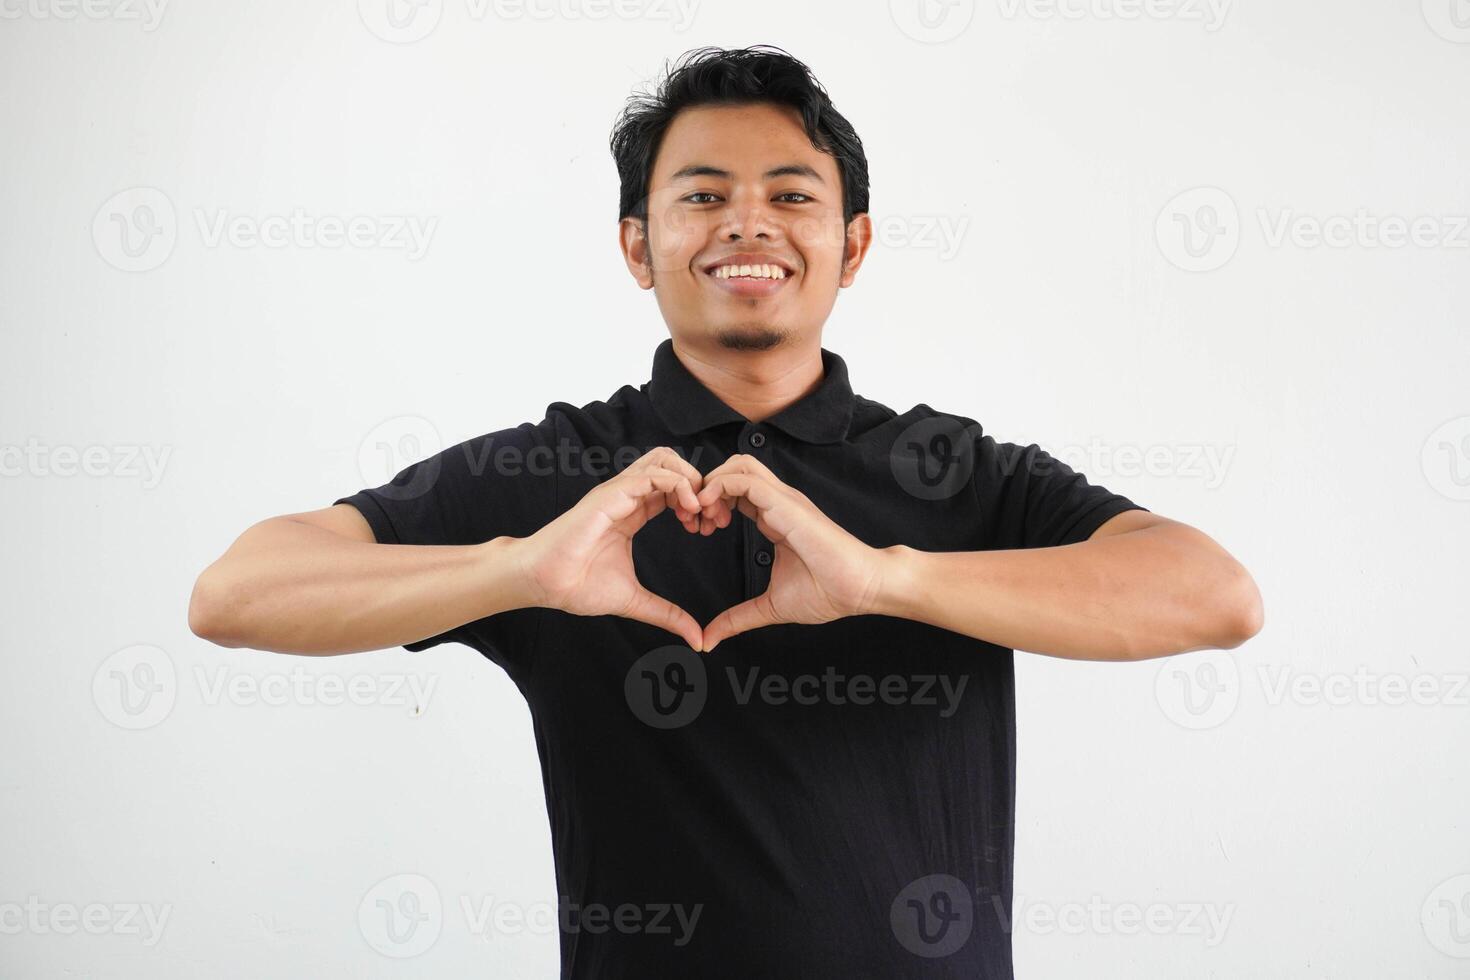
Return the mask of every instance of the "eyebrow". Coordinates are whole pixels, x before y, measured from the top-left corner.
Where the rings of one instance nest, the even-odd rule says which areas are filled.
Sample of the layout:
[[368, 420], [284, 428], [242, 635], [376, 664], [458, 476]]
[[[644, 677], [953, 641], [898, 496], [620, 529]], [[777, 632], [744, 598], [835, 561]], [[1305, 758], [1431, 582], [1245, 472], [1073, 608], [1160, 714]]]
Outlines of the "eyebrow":
[[[670, 180], [674, 181], [702, 176], [729, 179], [733, 176], [729, 171], [709, 165], [701, 164], [691, 164], [680, 169], [671, 175]], [[785, 176], [798, 176], [807, 177], [821, 183], [825, 183], [822, 177], [810, 166], [794, 163], [773, 168], [763, 173], [763, 179], [769, 180]]]

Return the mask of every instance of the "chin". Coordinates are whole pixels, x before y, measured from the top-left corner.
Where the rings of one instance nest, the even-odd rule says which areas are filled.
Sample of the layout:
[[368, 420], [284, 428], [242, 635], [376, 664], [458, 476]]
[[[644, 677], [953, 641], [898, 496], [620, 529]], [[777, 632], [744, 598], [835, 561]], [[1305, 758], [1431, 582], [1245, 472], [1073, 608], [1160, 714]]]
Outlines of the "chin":
[[715, 339], [724, 349], [761, 351], [776, 347], [785, 342], [789, 336], [788, 330], [764, 323], [743, 323], [718, 327], [715, 332]]

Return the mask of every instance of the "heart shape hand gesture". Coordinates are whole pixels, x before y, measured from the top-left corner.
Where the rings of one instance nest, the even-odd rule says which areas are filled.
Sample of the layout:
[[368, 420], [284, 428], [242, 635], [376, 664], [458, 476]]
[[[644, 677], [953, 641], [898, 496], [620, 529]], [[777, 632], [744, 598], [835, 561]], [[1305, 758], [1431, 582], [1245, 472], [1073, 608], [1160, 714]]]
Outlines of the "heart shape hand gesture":
[[[535, 605], [582, 615], [615, 615], [647, 623], [680, 635], [693, 650], [711, 651], [723, 639], [755, 628], [782, 623], [817, 624], [874, 611], [887, 568], [887, 552], [868, 546], [832, 522], [805, 495], [779, 480], [762, 462], [748, 455], [735, 455], [704, 476], [669, 447], [658, 447], [586, 494], [575, 506], [522, 542], [521, 569]], [[632, 537], [665, 507], [672, 507], [686, 531], [708, 535], [728, 526], [736, 509], [754, 521], [757, 528], [776, 548], [767, 591], [721, 612], [703, 630], [686, 611], [644, 588], [635, 576], [632, 553]]]
[[754, 521], [759, 532], [773, 543], [775, 551], [767, 591], [721, 612], [704, 628], [702, 649], [707, 653], [725, 638], [753, 629], [782, 623], [817, 624], [874, 611], [883, 586], [887, 554], [863, 543], [823, 514], [806, 495], [781, 481], [764, 463], [750, 455], [734, 455], [704, 477], [697, 499], [719, 528], [733, 520], [732, 506]]

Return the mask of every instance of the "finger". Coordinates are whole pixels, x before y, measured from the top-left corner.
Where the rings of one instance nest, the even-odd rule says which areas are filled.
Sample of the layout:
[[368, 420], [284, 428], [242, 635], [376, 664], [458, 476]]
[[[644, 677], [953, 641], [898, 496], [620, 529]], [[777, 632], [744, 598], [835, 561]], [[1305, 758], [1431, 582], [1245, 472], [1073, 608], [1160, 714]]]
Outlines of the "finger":
[[765, 463], [757, 457], [749, 454], [735, 454], [726, 461], [717, 471], [729, 466], [725, 472], [741, 472], [755, 474], [777, 483], [781, 482]]
[[745, 601], [724, 611], [703, 628], [703, 653], [712, 652], [716, 645], [724, 639], [754, 629], [774, 624], [779, 621], [771, 607], [768, 593]]
[[697, 517], [697, 525], [695, 529], [704, 536], [712, 534], [716, 529], [727, 526], [731, 519], [728, 509], [718, 500], [711, 503], [706, 503], [701, 500], [701, 510]]
[[655, 517], [667, 507], [666, 497], [661, 494], [655, 493], [643, 498], [642, 504], [643, 518], [645, 523]]
[[[691, 503], [690, 496], [702, 487], [702, 476], [697, 469], [670, 447], [660, 446], [650, 450], [619, 473], [618, 477], [635, 477], [654, 470], [667, 470], [681, 474], [690, 480], [690, 493], [675, 492], [667, 495], [667, 503], [687, 530], [698, 531], [697, 509], [692, 512], [688, 509]], [[656, 515], [657, 510], [645, 510], [645, 521]]]
[[782, 542], [802, 520], [802, 515], [810, 509], [806, 502], [795, 497], [791, 488], [783, 484], [774, 485], [764, 478], [748, 473], [732, 473], [710, 479], [700, 494], [714, 497], [717, 493], [723, 505], [741, 513], [753, 522], [761, 535], [774, 542]]
[[624, 618], [640, 621], [678, 635], [694, 650], [700, 650], [704, 641], [702, 631], [696, 620], [686, 612], [671, 602], [639, 586], [632, 601], [623, 614]]
[[678, 519], [684, 523], [687, 513], [680, 499], [682, 491], [678, 482], [684, 478], [667, 476], [665, 471], [651, 470], [649, 479], [650, 489], [647, 496], [643, 497], [645, 522], [656, 516], [666, 508], [674, 510]]
[[[651, 516], [659, 511], [665, 503], [690, 514], [697, 514], [702, 507], [689, 478], [685, 475], [676, 471], [659, 467], [650, 467], [637, 471], [625, 470], [616, 481], [618, 491], [635, 500], [642, 500], [657, 494], [662, 495], [658, 507], [647, 513]], [[633, 509], [628, 506], [623, 517]], [[686, 518], [681, 514], [681, 521]]]
[[769, 471], [757, 458], [745, 453], [736, 453], [728, 457], [705, 476], [706, 480], [715, 475], [732, 472]]
[[662, 445], [651, 450], [623, 471], [640, 471], [652, 468], [667, 469], [680, 473], [689, 479], [695, 491], [702, 487], [703, 477], [697, 469], [674, 450]]
[[690, 512], [679, 499], [683, 491], [677, 487], [669, 491], [662, 491], [655, 487], [655, 492], [650, 493], [645, 499], [644, 519], [645, 523], [667, 508], [673, 511], [678, 521], [688, 530], [697, 528], [698, 515]]
[[702, 506], [701, 516], [702, 522], [702, 530], [707, 527], [707, 533], [713, 533], [714, 530], [725, 527], [732, 523], [738, 499], [732, 496], [711, 494], [712, 499], [700, 498]]
[[674, 490], [670, 495], [670, 504], [681, 511], [680, 519], [684, 520], [699, 513], [701, 506], [697, 496], [697, 490], [703, 488], [694, 482], [700, 478], [696, 470], [692, 480], [688, 474], [673, 470], [666, 470], [662, 472], [677, 473], [677, 478], [674, 485]]
[[[703, 508], [702, 515], [708, 515], [708, 520], [701, 519], [701, 533], [708, 535], [718, 528], [726, 526], [733, 518], [729, 501], [704, 497], [700, 497]], [[724, 474], [749, 471], [749, 464], [752, 458], [746, 454], [734, 454], [704, 476], [704, 487], [708, 486], [711, 479]], [[719, 523], [722, 516], [724, 523]]]
[[[708, 520], [711, 534], [715, 529], [728, 527], [733, 521], [735, 511], [740, 505], [739, 499], [732, 497], [720, 497], [712, 503], [705, 504], [703, 513], [709, 515]], [[747, 516], [754, 516], [754, 508], [747, 503], [741, 509], [750, 511]]]
[[719, 501], [726, 506], [734, 506], [740, 497], [746, 499], [759, 510], [764, 511], [776, 505], [782, 498], [780, 490], [765, 478], [757, 474], [742, 472], [730, 472], [708, 477], [697, 498], [701, 506]]
[[756, 457], [748, 454], [736, 454], [731, 456], [704, 476], [704, 484], [708, 485], [709, 481], [718, 476], [736, 473], [743, 473], [762, 478], [779, 488], [787, 488], [786, 484], [762, 461]]
[[616, 482], [607, 484], [611, 502], [604, 506], [603, 513], [613, 523], [622, 522], [636, 512], [640, 518], [639, 527], [663, 510], [667, 502], [665, 493], [658, 488], [655, 479], [647, 475], [631, 474], [625, 477], [620, 476]]
[[[687, 512], [697, 513], [701, 508], [693, 481], [687, 474], [674, 469], [664, 468], [656, 468], [647, 471], [657, 487], [668, 494], [671, 506], [677, 505]], [[699, 478], [696, 470], [695, 478]]]
[[733, 519], [733, 515], [729, 508], [721, 503], [717, 502], [715, 504], [707, 505], [698, 517], [699, 525], [698, 530], [703, 536], [708, 536], [718, 529], [727, 527]]
[[711, 532], [716, 526], [703, 516], [705, 509], [697, 497], [697, 492], [702, 488], [704, 477], [694, 466], [670, 450], [664, 467], [680, 473], [688, 478], [689, 491], [685, 492], [681, 487], [677, 494], [671, 494], [669, 503], [687, 531], [698, 533], [707, 525], [706, 534]]

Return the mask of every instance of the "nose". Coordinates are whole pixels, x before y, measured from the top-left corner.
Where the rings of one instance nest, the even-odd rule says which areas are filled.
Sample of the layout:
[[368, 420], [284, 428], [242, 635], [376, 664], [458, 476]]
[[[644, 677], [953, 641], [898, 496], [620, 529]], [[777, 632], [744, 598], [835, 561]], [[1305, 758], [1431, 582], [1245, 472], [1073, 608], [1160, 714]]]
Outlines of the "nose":
[[743, 203], [732, 202], [724, 211], [719, 232], [722, 239], [726, 241], [734, 241], [749, 238], [769, 240], [774, 230], [770, 212], [763, 200], [751, 199]]

